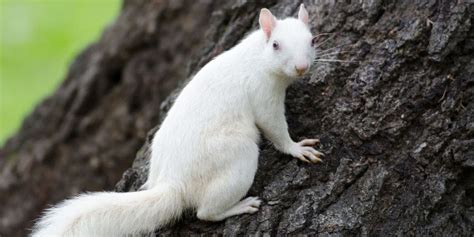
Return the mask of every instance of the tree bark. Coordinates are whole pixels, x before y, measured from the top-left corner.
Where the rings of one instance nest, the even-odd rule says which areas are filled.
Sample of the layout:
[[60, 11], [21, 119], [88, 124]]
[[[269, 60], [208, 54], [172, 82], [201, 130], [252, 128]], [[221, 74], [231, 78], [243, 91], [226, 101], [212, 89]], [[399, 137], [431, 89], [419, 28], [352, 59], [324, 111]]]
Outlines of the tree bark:
[[[344, 62], [318, 62], [312, 67], [310, 75], [294, 83], [287, 91], [286, 114], [292, 136], [296, 140], [303, 138], [318, 137], [322, 140], [319, 149], [327, 155], [321, 164], [309, 165], [277, 152], [266, 140], [261, 146], [258, 171], [249, 195], [262, 197], [264, 203], [257, 214], [233, 217], [217, 224], [197, 220], [191, 210], [178, 222], [157, 232], [161, 234], [213, 234], [236, 235], [259, 234], [281, 235], [292, 234], [336, 235], [415, 235], [472, 236], [474, 220], [474, 47], [474, 5], [468, 1], [430, 0], [390, 1], [379, 0], [341, 1], [305, 1], [314, 33], [332, 33], [319, 49], [338, 53], [331, 56]], [[84, 190], [109, 189], [131, 162], [135, 152], [139, 150], [133, 163], [116, 186], [116, 191], [134, 191], [146, 180], [150, 140], [179, 91], [184, 82], [215, 56], [236, 44], [249, 32], [256, 29], [259, 8], [268, 7], [278, 17], [295, 16], [300, 2], [288, 0], [273, 0], [224, 2], [200, 1], [124, 1], [122, 13], [115, 23], [105, 31], [101, 40], [84, 51], [74, 62], [64, 83], [52, 96], [38, 106], [25, 122], [20, 132], [11, 139], [2, 150], [0, 192], [10, 194], [0, 196], [1, 234], [8, 236], [25, 234], [24, 230], [45, 206]]]

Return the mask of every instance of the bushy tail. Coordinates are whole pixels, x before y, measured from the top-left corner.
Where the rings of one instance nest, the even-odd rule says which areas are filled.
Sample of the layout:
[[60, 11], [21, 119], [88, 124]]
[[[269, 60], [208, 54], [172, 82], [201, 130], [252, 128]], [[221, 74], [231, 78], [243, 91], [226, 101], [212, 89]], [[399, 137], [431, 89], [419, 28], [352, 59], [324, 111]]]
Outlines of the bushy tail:
[[163, 185], [152, 189], [136, 192], [123, 193], [105, 192], [86, 194], [65, 201], [57, 206], [47, 210], [35, 227], [31, 236], [35, 237], [84, 236], [117, 236], [132, 235], [142, 233], [148, 233], [174, 220], [180, 216], [183, 208], [183, 202], [181, 193], [172, 187]]

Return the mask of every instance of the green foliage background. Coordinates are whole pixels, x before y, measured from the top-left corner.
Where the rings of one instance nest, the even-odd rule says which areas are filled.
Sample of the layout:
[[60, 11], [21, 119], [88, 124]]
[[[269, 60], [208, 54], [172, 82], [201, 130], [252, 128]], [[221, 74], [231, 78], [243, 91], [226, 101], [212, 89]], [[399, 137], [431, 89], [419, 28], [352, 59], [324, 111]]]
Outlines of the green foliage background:
[[111, 23], [118, 12], [121, 4], [119, 0], [0, 0], [0, 146], [4, 143], [8, 136], [12, 135], [19, 127], [23, 119], [34, 107], [38, 103], [53, 91], [59, 84], [64, 77], [69, 64], [77, 53], [99, 37], [100, 33], [107, 24]]

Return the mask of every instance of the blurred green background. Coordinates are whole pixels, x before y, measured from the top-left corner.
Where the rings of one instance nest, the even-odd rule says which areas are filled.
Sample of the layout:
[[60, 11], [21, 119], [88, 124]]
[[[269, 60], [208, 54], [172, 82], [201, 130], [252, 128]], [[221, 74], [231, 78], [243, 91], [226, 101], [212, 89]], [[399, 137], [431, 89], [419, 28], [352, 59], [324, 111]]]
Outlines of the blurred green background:
[[121, 0], [0, 0], [0, 146], [2, 146], [8, 137], [17, 131], [23, 120], [32, 110], [34, 106], [51, 93], [58, 86], [65, 75], [69, 64], [77, 54], [89, 44], [99, 38], [101, 32], [118, 14], [121, 4]]

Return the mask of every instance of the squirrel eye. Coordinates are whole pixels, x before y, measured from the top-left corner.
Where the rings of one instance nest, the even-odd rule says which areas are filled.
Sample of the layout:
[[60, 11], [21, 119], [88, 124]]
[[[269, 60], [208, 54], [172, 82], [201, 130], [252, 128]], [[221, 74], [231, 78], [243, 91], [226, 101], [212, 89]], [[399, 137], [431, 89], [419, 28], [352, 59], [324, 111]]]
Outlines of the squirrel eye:
[[278, 50], [280, 47], [278, 42], [276, 41], [274, 41], [273, 44], [273, 48], [274, 50]]
[[311, 41], [311, 47], [315, 47], [317, 42], [317, 38], [315, 37], [313, 37]]

